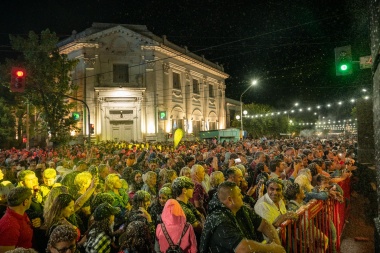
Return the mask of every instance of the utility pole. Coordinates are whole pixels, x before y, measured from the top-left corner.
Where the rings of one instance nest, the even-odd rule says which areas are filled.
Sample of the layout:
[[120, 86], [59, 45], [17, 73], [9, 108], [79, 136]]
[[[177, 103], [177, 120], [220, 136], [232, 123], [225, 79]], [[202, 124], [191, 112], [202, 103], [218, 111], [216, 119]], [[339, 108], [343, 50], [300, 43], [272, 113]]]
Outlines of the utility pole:
[[29, 99], [27, 99], [27, 111], [26, 115], [27, 113], [26, 122], [26, 150], [29, 150], [30, 146], [30, 134], [29, 130], [30, 126], [30, 122], [29, 118], [30, 114], [30, 110]]
[[88, 127], [88, 145], [91, 146], [91, 133], [90, 128], [91, 130], [90, 115], [90, 110], [86, 102], [82, 100], [65, 94], [60, 94], [63, 96], [77, 101], [81, 102], [86, 106], [87, 110], [88, 122], [87, 121]]

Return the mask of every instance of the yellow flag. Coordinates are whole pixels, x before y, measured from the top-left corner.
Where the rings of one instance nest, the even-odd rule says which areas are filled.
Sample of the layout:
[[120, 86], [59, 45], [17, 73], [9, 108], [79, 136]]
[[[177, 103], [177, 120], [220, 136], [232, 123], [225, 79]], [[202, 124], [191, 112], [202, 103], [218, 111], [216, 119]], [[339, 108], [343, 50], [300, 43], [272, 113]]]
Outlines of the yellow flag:
[[178, 130], [177, 128], [174, 134], [174, 149], [176, 149], [181, 140], [184, 135], [184, 131], [182, 129], [178, 128]]

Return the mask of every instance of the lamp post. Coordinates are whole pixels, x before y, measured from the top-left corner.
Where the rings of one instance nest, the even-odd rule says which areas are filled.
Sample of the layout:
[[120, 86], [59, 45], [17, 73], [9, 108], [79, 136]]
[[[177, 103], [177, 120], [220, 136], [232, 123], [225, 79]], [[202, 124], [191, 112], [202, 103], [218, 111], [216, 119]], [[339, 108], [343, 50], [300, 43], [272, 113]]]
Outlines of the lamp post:
[[80, 99], [64, 94], [59, 94], [62, 95], [64, 97], [66, 97], [83, 103], [87, 109], [88, 117], [88, 123], [87, 121], [88, 127], [88, 145], [91, 146], [91, 131], [90, 114], [90, 110], [86, 102]]
[[243, 96], [251, 87], [256, 85], [257, 84], [257, 80], [253, 80], [251, 83], [251, 85], [245, 90], [244, 91], [241, 95], [240, 98], [240, 111], [241, 125], [242, 139], [244, 138], [244, 134], [243, 129], [244, 131], [243, 122], [243, 109], [242, 111], [243, 105], [242, 98]]

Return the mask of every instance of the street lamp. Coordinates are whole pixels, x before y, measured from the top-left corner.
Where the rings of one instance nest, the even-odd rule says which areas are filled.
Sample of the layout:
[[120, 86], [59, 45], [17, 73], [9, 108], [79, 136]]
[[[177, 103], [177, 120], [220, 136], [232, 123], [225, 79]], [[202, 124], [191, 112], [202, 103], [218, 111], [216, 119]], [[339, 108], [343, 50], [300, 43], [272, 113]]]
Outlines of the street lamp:
[[241, 95], [240, 98], [240, 113], [241, 123], [241, 127], [242, 137], [243, 135], [242, 139], [244, 138], [243, 125], [243, 109], [242, 111], [243, 105], [242, 98], [243, 96], [251, 87], [256, 85], [257, 84], [257, 80], [253, 80], [251, 83], [251, 85], [245, 90], [244, 91]]

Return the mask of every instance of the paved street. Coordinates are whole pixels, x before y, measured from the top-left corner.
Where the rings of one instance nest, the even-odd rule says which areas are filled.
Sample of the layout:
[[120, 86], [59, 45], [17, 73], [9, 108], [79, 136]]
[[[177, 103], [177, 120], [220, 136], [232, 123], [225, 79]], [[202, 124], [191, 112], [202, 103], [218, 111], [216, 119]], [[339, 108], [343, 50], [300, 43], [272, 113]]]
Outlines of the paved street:
[[354, 192], [351, 196], [351, 207], [348, 221], [345, 226], [341, 239], [341, 253], [369, 253], [374, 252], [374, 230], [375, 228], [373, 222], [373, 212], [370, 210], [376, 209], [376, 206], [373, 202], [372, 205], [367, 197]]

